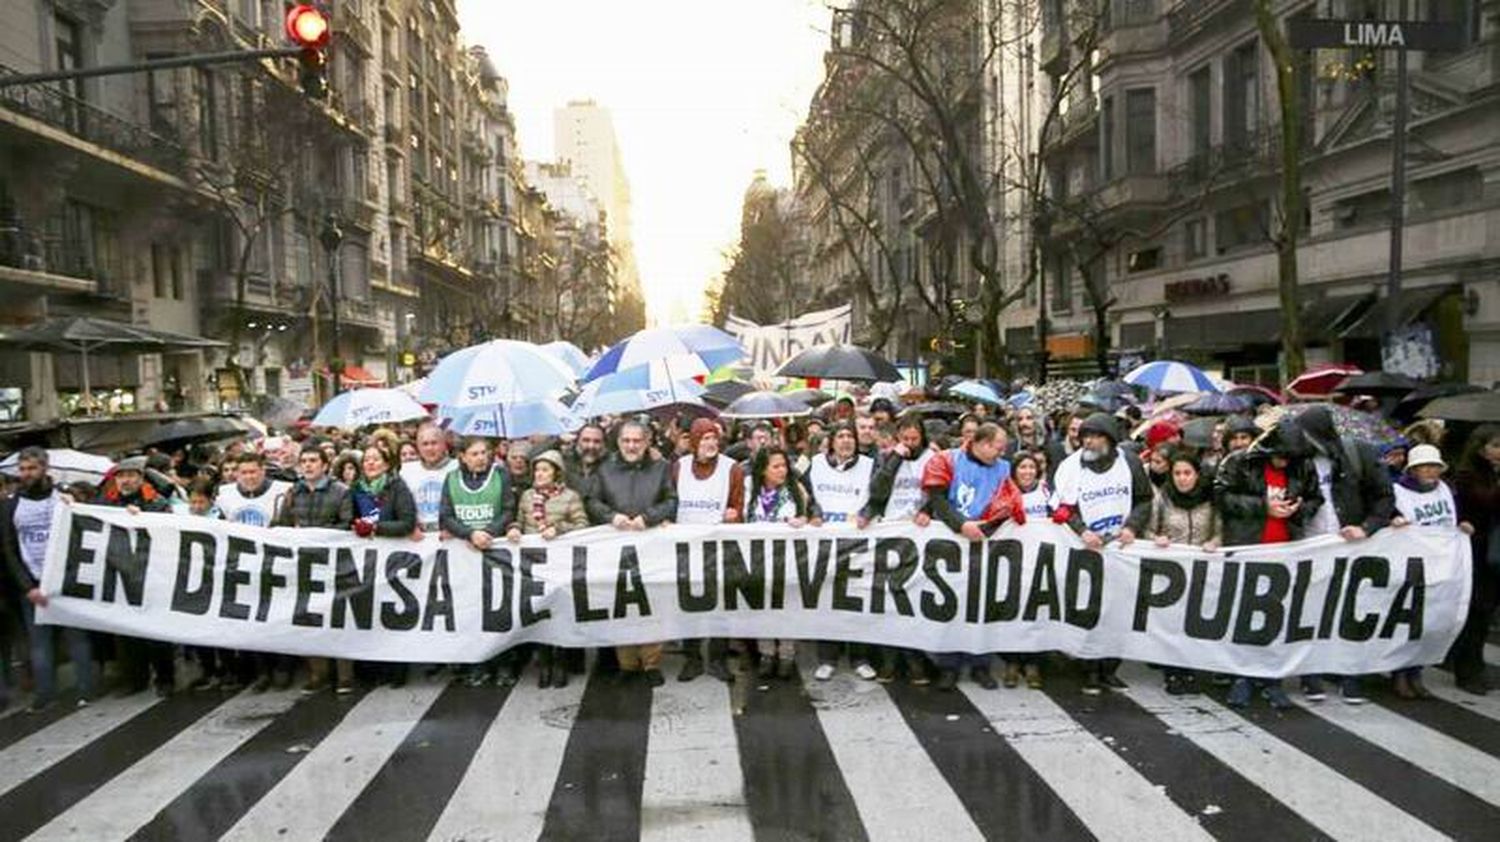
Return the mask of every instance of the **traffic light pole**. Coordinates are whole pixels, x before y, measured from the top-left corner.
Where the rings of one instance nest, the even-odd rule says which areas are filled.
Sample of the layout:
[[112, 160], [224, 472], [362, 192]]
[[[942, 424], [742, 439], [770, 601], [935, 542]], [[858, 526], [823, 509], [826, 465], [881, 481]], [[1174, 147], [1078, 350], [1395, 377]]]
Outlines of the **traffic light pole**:
[[1407, 50], [1397, 50], [1396, 94], [1393, 118], [1392, 143], [1392, 171], [1390, 223], [1389, 260], [1387, 280], [1387, 295], [1384, 330], [1388, 334], [1400, 329], [1400, 309], [1397, 305], [1400, 295], [1402, 283], [1403, 245], [1405, 217], [1407, 122], [1407, 113], [1409, 106]]
[[255, 49], [183, 56], [117, 65], [90, 67], [66, 70], [0, 76], [0, 88], [117, 75], [147, 72], [187, 67], [197, 67], [258, 60], [266, 58], [278, 58], [297, 57], [302, 53], [302, 47]]

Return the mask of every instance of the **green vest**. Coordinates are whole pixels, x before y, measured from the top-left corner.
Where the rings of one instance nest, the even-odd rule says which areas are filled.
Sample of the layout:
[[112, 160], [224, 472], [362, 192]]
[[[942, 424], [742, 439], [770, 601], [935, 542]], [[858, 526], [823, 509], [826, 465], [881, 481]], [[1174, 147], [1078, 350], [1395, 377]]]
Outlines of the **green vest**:
[[448, 493], [457, 519], [470, 529], [479, 529], [489, 526], [500, 510], [504, 492], [505, 478], [500, 470], [492, 470], [483, 485], [477, 490], [471, 490], [463, 483], [460, 469], [448, 473], [446, 480]]

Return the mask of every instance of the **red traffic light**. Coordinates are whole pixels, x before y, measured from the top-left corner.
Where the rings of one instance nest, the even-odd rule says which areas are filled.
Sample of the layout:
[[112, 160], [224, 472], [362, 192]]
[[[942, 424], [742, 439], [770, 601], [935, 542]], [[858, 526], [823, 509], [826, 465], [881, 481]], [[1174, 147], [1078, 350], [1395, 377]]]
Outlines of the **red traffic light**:
[[298, 4], [288, 9], [285, 20], [285, 28], [289, 38], [304, 48], [323, 48], [329, 43], [331, 31], [328, 19], [322, 11], [308, 4]]

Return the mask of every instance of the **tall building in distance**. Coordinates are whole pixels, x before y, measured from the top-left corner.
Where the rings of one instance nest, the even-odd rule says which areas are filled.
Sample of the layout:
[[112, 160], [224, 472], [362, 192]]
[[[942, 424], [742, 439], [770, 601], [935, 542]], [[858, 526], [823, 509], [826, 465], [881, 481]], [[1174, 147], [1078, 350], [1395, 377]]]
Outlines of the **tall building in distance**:
[[632, 237], [630, 188], [616, 136], [612, 117], [608, 109], [591, 100], [575, 100], [554, 111], [554, 153], [557, 160], [570, 166], [572, 174], [593, 194], [606, 215], [610, 243], [615, 255], [619, 288], [623, 296], [641, 298], [640, 280], [633, 250]]

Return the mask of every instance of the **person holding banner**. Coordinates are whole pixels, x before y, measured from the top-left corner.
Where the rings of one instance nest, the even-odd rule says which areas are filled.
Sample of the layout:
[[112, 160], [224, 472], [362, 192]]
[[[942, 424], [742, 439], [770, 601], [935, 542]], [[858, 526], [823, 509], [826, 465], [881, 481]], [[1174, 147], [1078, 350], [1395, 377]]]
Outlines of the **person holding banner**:
[[[332, 478], [327, 454], [315, 444], [304, 445], [298, 460], [300, 476], [281, 502], [274, 525], [298, 528], [316, 528], [347, 529], [354, 518], [354, 509], [348, 487]], [[318, 692], [328, 686], [330, 663], [328, 658], [311, 658], [307, 661], [309, 677], [302, 692]], [[353, 662], [346, 659], [335, 659], [333, 666], [337, 694], [350, 694], [353, 690]]]
[[[486, 550], [515, 523], [515, 494], [506, 471], [497, 469], [491, 441], [483, 437], [471, 436], [460, 441], [459, 467], [446, 475], [440, 497], [439, 529], [443, 539], [458, 538], [482, 553]], [[504, 653], [487, 663], [470, 668], [467, 675], [470, 686], [481, 686], [495, 679], [499, 673], [501, 662], [509, 653]]]
[[[1045, 456], [1039, 451], [1020, 451], [1012, 459], [1011, 476], [1021, 494], [1021, 506], [1027, 520], [1043, 521], [1051, 518], [1050, 500], [1053, 492], [1046, 480]], [[1024, 679], [1029, 689], [1042, 689], [1044, 683], [1041, 673], [1042, 657], [1038, 652], [1021, 653], [1000, 653], [1006, 667], [1001, 680], [1005, 688], [1015, 688]]]
[[[565, 484], [565, 465], [561, 454], [554, 450], [548, 450], [537, 455], [534, 461], [531, 485], [521, 493], [515, 519], [508, 528], [507, 537], [511, 542], [518, 542], [523, 534], [536, 534], [547, 540], [590, 525], [583, 498], [577, 491]], [[543, 644], [538, 651], [538, 687], [567, 687], [570, 675], [568, 649]]]
[[62, 638], [74, 668], [80, 706], [87, 704], [96, 694], [96, 675], [91, 642], [88, 632], [76, 628], [38, 625], [35, 621], [36, 608], [47, 605], [47, 595], [39, 588], [47, 544], [50, 539], [54, 509], [65, 501], [48, 474], [49, 457], [45, 449], [32, 446], [23, 449], [18, 456], [17, 466], [19, 485], [14, 494], [0, 502], [0, 551], [10, 576], [22, 596], [22, 620], [29, 644], [29, 656], [34, 686], [33, 698], [27, 710], [35, 713], [52, 705], [56, 687], [56, 640]]
[[[675, 462], [673, 478], [678, 500], [676, 522], [684, 524], [707, 524], [740, 522], [745, 500], [746, 473], [742, 466], [720, 451], [720, 428], [714, 421], [704, 418], [693, 419], [688, 431], [688, 452]], [[725, 663], [729, 646], [724, 638], [707, 639], [707, 672], [713, 677], [726, 682], [732, 678]], [[705, 672], [704, 640], [684, 640], [686, 660], [678, 677], [678, 681], [690, 681]]]
[[416, 439], [417, 459], [401, 464], [399, 476], [413, 495], [417, 510], [419, 528], [425, 533], [438, 531], [440, 527], [442, 493], [448, 477], [457, 467], [457, 461], [449, 457], [447, 433], [433, 421], [425, 421], [418, 429]]
[[[175, 648], [171, 643], [123, 636], [116, 637], [117, 651], [125, 683], [122, 692], [127, 695], [143, 691], [153, 683], [158, 697], [168, 697], [175, 691]], [[170, 503], [145, 482], [146, 456], [135, 456], [119, 461], [112, 475], [107, 478], [105, 491], [97, 502], [101, 505], [122, 508], [133, 515], [142, 512], [167, 513], [171, 511]]]
[[[866, 508], [875, 463], [870, 457], [859, 452], [859, 438], [854, 422], [841, 422], [833, 426], [826, 451], [813, 458], [807, 477], [818, 516], [826, 523], [852, 523], [862, 529], [871, 521]], [[819, 664], [813, 675], [816, 680], [827, 681], [835, 674], [840, 657], [846, 645], [837, 641], [819, 641], [817, 645]], [[878, 674], [871, 665], [869, 646], [861, 643], [847, 644], [849, 656], [856, 674], [863, 680], [873, 680]]]
[[[399, 474], [396, 452], [377, 440], [366, 446], [363, 452], [360, 476], [351, 490], [354, 512], [351, 528], [359, 537], [409, 537], [417, 541], [423, 536], [417, 521], [417, 509], [412, 493]], [[406, 664], [385, 664], [378, 669], [385, 681], [395, 688], [406, 685], [408, 669]]]
[[[1146, 523], [1154, 495], [1154, 488], [1137, 456], [1119, 446], [1120, 432], [1117, 419], [1100, 411], [1089, 416], [1079, 427], [1080, 447], [1058, 464], [1054, 479], [1053, 521], [1066, 525], [1078, 534], [1087, 548], [1097, 551], [1110, 541], [1118, 540], [1122, 546], [1131, 543]], [[1122, 689], [1127, 685], [1116, 675], [1119, 659], [1101, 659], [1087, 664], [1082, 691], [1088, 695], [1099, 695], [1105, 688]]]
[[[919, 527], [926, 527], [932, 520], [922, 482], [925, 470], [935, 454], [929, 445], [923, 420], [919, 415], [914, 414], [902, 418], [896, 426], [896, 444], [884, 455], [871, 483], [869, 500], [862, 512], [868, 519], [880, 518], [884, 522], [909, 520]], [[929, 679], [924, 657], [919, 651], [893, 646], [876, 646], [874, 651], [879, 665], [876, 680], [882, 683], [893, 682], [900, 667], [904, 663], [911, 682], [918, 686], [927, 685]]]
[[[1193, 449], [1180, 445], [1158, 445], [1152, 451], [1168, 464], [1168, 479], [1156, 489], [1149, 519], [1142, 537], [1153, 541], [1156, 546], [1164, 548], [1175, 544], [1199, 547], [1209, 552], [1215, 552], [1222, 541], [1222, 521], [1213, 498], [1212, 482], [1205, 474], [1200, 460]], [[1169, 666], [1164, 669], [1166, 692], [1170, 695], [1190, 695], [1199, 693], [1199, 674], [1193, 670]]]
[[1485, 695], [1490, 688], [1485, 673], [1484, 649], [1495, 608], [1500, 599], [1500, 444], [1500, 425], [1487, 424], [1480, 426], [1471, 434], [1455, 477], [1455, 493], [1459, 516], [1474, 525], [1471, 601], [1467, 619], [1449, 654], [1453, 663], [1455, 680], [1460, 689], [1476, 695]]
[[[677, 511], [677, 496], [672, 486], [668, 464], [649, 457], [650, 432], [644, 423], [632, 420], [622, 423], [617, 430], [617, 452], [598, 468], [586, 505], [590, 517], [595, 523], [608, 524], [621, 531], [641, 531], [674, 519]], [[660, 668], [662, 643], [615, 647], [622, 678], [640, 675], [654, 688], [664, 683]]]
[[[790, 453], [775, 444], [759, 449], [752, 461], [750, 473], [750, 489], [744, 500], [744, 521], [748, 523], [781, 523], [796, 528], [808, 525], [817, 526], [822, 523], [810, 494], [792, 467]], [[775, 676], [785, 679], [793, 678], [796, 667], [796, 641], [789, 639], [758, 639], [755, 644], [759, 660], [756, 677], [766, 681]]]
[[226, 521], [256, 526], [269, 526], [275, 521], [278, 508], [292, 487], [290, 483], [270, 479], [267, 475], [265, 459], [261, 454], [251, 452], [241, 456], [235, 482], [220, 487], [215, 504]]
[[[922, 485], [927, 494], [932, 516], [969, 541], [983, 541], [1006, 521], [1025, 523], [1020, 491], [1010, 477], [1010, 465], [1003, 458], [1008, 438], [1002, 427], [992, 422], [978, 424], [970, 441], [959, 447], [936, 454], [924, 469]], [[955, 689], [960, 673], [966, 668], [975, 683], [987, 690], [996, 689], [998, 685], [989, 668], [989, 655], [961, 653], [936, 653], [931, 657], [939, 671], [938, 688], [947, 691]]]

